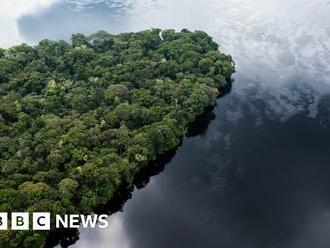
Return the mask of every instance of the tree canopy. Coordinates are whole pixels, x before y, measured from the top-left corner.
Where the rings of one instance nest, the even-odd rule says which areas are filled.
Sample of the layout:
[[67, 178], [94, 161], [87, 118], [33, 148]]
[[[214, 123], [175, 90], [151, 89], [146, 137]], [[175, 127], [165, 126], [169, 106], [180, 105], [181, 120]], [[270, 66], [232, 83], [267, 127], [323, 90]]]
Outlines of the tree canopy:
[[[217, 44], [205, 33], [201, 31], [190, 32], [186, 29], [179, 33], [169, 29], [162, 32], [163, 40], [159, 37], [159, 28], [141, 32], [113, 35], [100, 31], [90, 36], [79, 34], [72, 35], [72, 42], [44, 40], [34, 47], [24, 44], [7, 49], [0, 49], [0, 212], [27, 211], [46, 211], [55, 214], [83, 213], [88, 214], [98, 205], [106, 203], [123, 183], [131, 183], [136, 173], [160, 155], [178, 146], [189, 124], [209, 106], [214, 105], [217, 95], [226, 85], [234, 69], [231, 57], [219, 52]], [[8, 231], [0, 233], [0, 247], [43, 247], [47, 233]]]

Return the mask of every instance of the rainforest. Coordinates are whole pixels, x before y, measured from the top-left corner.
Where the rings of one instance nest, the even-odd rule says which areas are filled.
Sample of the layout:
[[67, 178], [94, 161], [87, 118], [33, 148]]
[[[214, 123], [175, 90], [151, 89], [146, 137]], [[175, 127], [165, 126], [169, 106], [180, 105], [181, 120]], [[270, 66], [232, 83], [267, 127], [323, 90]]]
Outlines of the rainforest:
[[[100, 31], [88, 36], [77, 34], [72, 35], [71, 42], [44, 39], [34, 46], [24, 44], [6, 49], [0, 49], [0, 212], [51, 212], [53, 217], [57, 214], [90, 214], [99, 205], [106, 204], [123, 184], [131, 184], [137, 172], [149, 165], [161, 155], [177, 147], [187, 130], [188, 125], [204, 112], [207, 107], [215, 105], [217, 96], [226, 88], [234, 71], [234, 63], [231, 57], [219, 51], [218, 45], [205, 32], [184, 30], [178, 32], [171, 30], [152, 29], [135, 33], [123, 33], [115, 35]], [[0, 247], [43, 247], [48, 236], [53, 230], [45, 232], [8, 230], [0, 232]]]

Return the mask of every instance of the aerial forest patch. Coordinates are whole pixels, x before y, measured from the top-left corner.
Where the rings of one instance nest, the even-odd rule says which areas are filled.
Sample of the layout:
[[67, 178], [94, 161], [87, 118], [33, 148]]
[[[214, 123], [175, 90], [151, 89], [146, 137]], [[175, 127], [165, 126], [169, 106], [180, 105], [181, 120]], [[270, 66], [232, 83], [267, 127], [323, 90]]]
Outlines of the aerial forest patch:
[[[161, 37], [159, 28], [136, 33], [126, 33], [114, 35], [101, 31], [89, 36], [78, 34], [72, 35], [72, 42], [44, 40], [34, 47], [24, 44], [7, 49], [0, 49], [0, 212], [41, 212], [46, 211], [55, 214], [83, 213], [88, 214], [98, 205], [106, 203], [123, 183], [131, 183], [136, 173], [160, 155], [178, 146], [190, 123], [209, 106], [214, 105], [218, 94], [226, 85], [234, 69], [232, 58], [220, 52], [216, 43], [204, 32], [183, 30], [179, 32], [164, 30]], [[7, 231], [0, 233], [0, 247], [43, 247], [47, 234], [30, 231]]]

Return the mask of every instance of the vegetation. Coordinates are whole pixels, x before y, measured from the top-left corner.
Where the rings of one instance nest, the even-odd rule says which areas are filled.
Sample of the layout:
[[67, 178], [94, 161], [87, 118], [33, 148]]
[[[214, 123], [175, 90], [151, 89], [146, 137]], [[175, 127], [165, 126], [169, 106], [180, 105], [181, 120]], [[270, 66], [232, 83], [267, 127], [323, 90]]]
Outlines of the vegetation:
[[[0, 49], [0, 212], [27, 211], [49, 211], [55, 214], [83, 213], [88, 214], [98, 205], [106, 203], [123, 183], [131, 183], [134, 176], [138, 171], [160, 155], [176, 147], [185, 133], [188, 125], [210, 105], [214, 105], [219, 90], [224, 88], [234, 69], [231, 57], [220, 53], [217, 44], [205, 33], [200, 31], [192, 32], [185, 30], [178, 32], [167, 30], [163, 32], [164, 41], [159, 38], [159, 28], [136, 33], [127, 33], [112, 35], [102, 31], [87, 37], [81, 34], [72, 35], [72, 42], [43, 40], [36, 46], [29, 46], [25, 44], [7, 49]], [[17, 231], [0, 232], [0, 247], [42, 247], [48, 232]]]

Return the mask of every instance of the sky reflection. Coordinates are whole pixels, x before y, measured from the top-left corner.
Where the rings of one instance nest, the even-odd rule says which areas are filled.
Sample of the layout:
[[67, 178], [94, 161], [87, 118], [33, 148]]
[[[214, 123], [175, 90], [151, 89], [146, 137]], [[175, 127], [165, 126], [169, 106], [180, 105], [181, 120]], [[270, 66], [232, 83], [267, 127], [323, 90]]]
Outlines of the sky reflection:
[[108, 230], [82, 230], [81, 239], [74, 247], [154, 248], [181, 247], [222, 247], [248, 248], [271, 247], [282, 248], [329, 247], [330, 217], [329, 147], [330, 107], [330, 4], [323, 0], [264, 0], [221, 0], [136, 0], [126, 1], [54, 0], [42, 5], [39, 0], [29, 0], [30, 4], [10, 14], [10, 6], [5, 4], [0, 14], [0, 46], [7, 46], [25, 42], [33, 44], [44, 38], [69, 40], [71, 33], [81, 32], [88, 34], [101, 29], [114, 33], [143, 30], [152, 27], [202, 29], [219, 41], [221, 50], [233, 55], [237, 68], [232, 92], [219, 101], [219, 105], [214, 111], [215, 117], [204, 134], [185, 139], [171, 163], [142, 190], [136, 190], [124, 208], [124, 212], [111, 216], [112, 224]]

